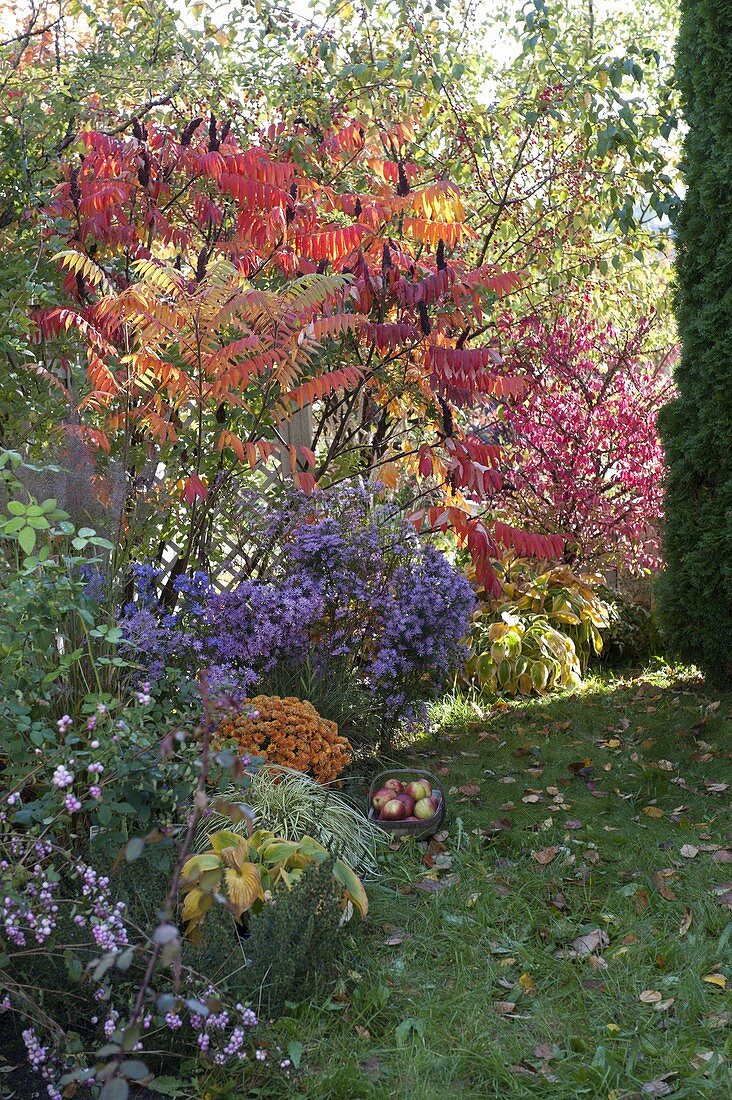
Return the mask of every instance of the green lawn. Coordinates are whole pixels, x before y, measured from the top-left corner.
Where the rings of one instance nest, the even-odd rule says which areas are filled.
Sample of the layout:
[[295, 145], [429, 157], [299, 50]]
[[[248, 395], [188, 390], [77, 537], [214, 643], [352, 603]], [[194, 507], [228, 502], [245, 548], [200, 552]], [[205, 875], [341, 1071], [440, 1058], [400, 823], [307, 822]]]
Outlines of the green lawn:
[[406, 760], [439, 772], [450, 794], [443, 844], [405, 842], [385, 860], [383, 879], [369, 888], [373, 907], [352, 968], [328, 1000], [292, 1007], [275, 1031], [283, 1045], [296, 1038], [304, 1044], [300, 1075], [286, 1095], [312, 1098], [473, 1097], [726, 1097], [732, 1095], [729, 1070], [732, 1063], [732, 893], [719, 897], [714, 888], [732, 879], [731, 853], [717, 847], [731, 842], [732, 698], [705, 690], [696, 678], [666, 671], [635, 677], [590, 680], [581, 694], [495, 707], [482, 714], [460, 699], [443, 704], [439, 735], [411, 747]]

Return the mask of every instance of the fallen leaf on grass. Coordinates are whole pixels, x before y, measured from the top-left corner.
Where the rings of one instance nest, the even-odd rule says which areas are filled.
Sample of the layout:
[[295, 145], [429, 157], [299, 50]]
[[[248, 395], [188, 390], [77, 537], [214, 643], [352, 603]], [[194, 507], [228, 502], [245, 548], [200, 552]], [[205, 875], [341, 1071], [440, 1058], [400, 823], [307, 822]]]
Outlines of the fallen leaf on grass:
[[643, 808], [643, 813], [647, 816], [653, 818], [662, 818], [664, 813], [663, 809], [655, 805], [648, 805]]
[[671, 1082], [678, 1075], [674, 1072], [672, 1072], [654, 1079], [642, 1085], [641, 1089], [644, 1094], [654, 1097], [663, 1097], [668, 1095], [674, 1091], [675, 1087]]
[[656, 1004], [662, 1000], [662, 993], [658, 990], [645, 990], [639, 995], [639, 999], [642, 1003], [651, 1004]]
[[549, 1043], [544, 1043], [535, 1047], [533, 1051], [534, 1056], [538, 1059], [541, 1059], [546, 1061], [550, 1060], [556, 1056], [556, 1051], [554, 1046]]
[[662, 1012], [667, 1011], [675, 1004], [675, 998], [671, 997], [660, 1001], [654, 1004], [654, 1010], [658, 1012]]
[[369, 1078], [372, 1082], [378, 1082], [382, 1076], [381, 1066], [376, 1056], [371, 1056], [360, 1063], [360, 1067], [364, 1075]]
[[551, 846], [534, 853], [534, 860], [541, 865], [546, 865], [553, 861], [557, 854], [559, 849], [555, 846]]
[[580, 936], [571, 942], [571, 951], [564, 953], [563, 957], [569, 958], [580, 957], [584, 957], [595, 954], [599, 948], [601, 949], [610, 945], [609, 935], [597, 927]]
[[574, 819], [570, 819], [565, 822], [565, 828], [572, 830], [576, 830], [582, 828], [582, 822]]
[[527, 972], [525, 972], [519, 977], [518, 984], [522, 991], [529, 996], [533, 996], [537, 991], [537, 987], [532, 976]]
[[679, 927], [679, 936], [682, 937], [686, 935], [692, 923], [692, 911], [687, 907], [685, 907], [683, 917]]
[[510, 1015], [516, 1010], [516, 1003], [508, 1001], [495, 1002], [494, 1007], [496, 1012], [501, 1015]]
[[723, 975], [717, 974], [708, 974], [703, 977], [703, 981], [723, 990], [726, 988], [727, 980]]
[[384, 924], [383, 929], [388, 934], [384, 942], [386, 946], [397, 946], [412, 938], [410, 933], [401, 928], [397, 928]]
[[693, 845], [689, 844], [684, 844], [680, 849], [680, 854], [685, 858], [691, 859], [696, 857], [699, 853], [699, 849]]
[[535, 793], [531, 793], [522, 797], [521, 802], [528, 804], [533, 804], [537, 803], [542, 800], [540, 795]]
[[468, 783], [458, 788], [458, 791], [467, 798], [472, 798], [479, 794], [481, 789], [480, 784]]
[[446, 875], [441, 878], [426, 877], [422, 880], [411, 884], [408, 889], [419, 890], [429, 893], [438, 893], [457, 884], [460, 880], [459, 874], [455, 873]]
[[560, 892], [551, 898], [549, 904], [561, 911], [567, 908], [567, 902], [565, 896]]
[[641, 914], [647, 909], [650, 901], [650, 896], [648, 890], [642, 887], [638, 887], [635, 893], [635, 906], [637, 913]]
[[659, 894], [667, 900], [671, 901], [676, 900], [676, 896], [672, 889], [667, 884], [665, 880], [676, 872], [671, 871], [670, 875], [668, 870], [654, 872], [651, 876], [652, 881]]
[[712, 861], [719, 864], [727, 864], [732, 863], [732, 850], [728, 849], [719, 849], [712, 854]]

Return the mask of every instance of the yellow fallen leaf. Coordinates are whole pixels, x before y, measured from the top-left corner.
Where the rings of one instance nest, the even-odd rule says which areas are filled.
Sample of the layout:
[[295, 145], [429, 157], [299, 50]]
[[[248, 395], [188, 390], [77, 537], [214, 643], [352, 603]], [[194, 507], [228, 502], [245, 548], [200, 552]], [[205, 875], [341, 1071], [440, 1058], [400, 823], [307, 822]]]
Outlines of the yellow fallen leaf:
[[621, 743], [619, 739], [614, 738], [606, 742], [606, 747], [611, 748], [618, 748]]
[[523, 991], [529, 995], [532, 995], [537, 992], [537, 987], [532, 977], [528, 972], [524, 972], [520, 977], [518, 981], [518, 985]]
[[644, 990], [639, 996], [639, 1000], [644, 1003], [653, 1004], [662, 1000], [662, 995], [660, 991], [654, 990]]
[[606, 1029], [612, 1033], [616, 1033], [620, 1031], [620, 1026], [614, 1023], [606, 1023]]
[[662, 817], [664, 812], [662, 808], [653, 805], [649, 805], [643, 808], [643, 813], [647, 816], [654, 818], [658, 818]]
[[709, 974], [704, 976], [702, 980], [721, 989], [725, 989], [727, 984], [727, 980], [723, 975], [717, 974]]

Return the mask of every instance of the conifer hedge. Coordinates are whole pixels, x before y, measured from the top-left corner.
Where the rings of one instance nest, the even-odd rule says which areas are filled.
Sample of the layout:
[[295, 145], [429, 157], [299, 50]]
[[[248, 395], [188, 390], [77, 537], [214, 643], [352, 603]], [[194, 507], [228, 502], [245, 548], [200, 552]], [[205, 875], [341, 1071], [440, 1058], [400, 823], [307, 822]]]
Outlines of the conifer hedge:
[[667, 568], [659, 586], [659, 608], [665, 637], [673, 653], [700, 666], [715, 683], [732, 682], [732, 0], [681, 0], [681, 27], [677, 50], [677, 73], [688, 131], [685, 143], [684, 170], [687, 189], [677, 227], [677, 289], [676, 314], [683, 349], [676, 377], [679, 396], [661, 412], [660, 427], [668, 462], [664, 548]]

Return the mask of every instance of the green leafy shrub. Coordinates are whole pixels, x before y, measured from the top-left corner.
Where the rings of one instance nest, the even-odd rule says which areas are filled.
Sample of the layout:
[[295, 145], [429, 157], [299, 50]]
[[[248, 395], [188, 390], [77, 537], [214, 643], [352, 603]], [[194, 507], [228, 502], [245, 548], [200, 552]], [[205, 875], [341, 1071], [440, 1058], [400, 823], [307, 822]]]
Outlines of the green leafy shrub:
[[466, 667], [467, 675], [489, 691], [511, 694], [545, 694], [553, 690], [578, 686], [592, 656], [601, 652], [603, 647], [602, 631], [609, 626], [608, 608], [595, 591], [602, 578], [576, 574], [567, 565], [555, 566], [541, 571], [535, 562], [509, 556], [495, 566], [503, 594], [496, 599], [484, 598], [475, 615], [470, 637], [471, 651]]
[[609, 626], [603, 633], [604, 642], [603, 659], [609, 663], [623, 663], [630, 664], [639, 663], [646, 660], [662, 651], [662, 644], [655, 614], [651, 608], [647, 607], [619, 591], [601, 588], [599, 592], [608, 609]]
[[684, 157], [685, 194], [677, 224], [676, 246], [677, 290], [675, 305], [682, 352], [674, 373], [678, 397], [660, 410], [659, 427], [668, 465], [665, 498], [666, 522], [661, 545], [666, 565], [658, 586], [660, 620], [666, 645], [684, 660], [698, 665], [709, 677], [722, 684], [732, 683], [732, 408], [730, 401], [729, 330], [732, 313], [730, 257], [732, 214], [732, 167], [729, 150], [729, 105], [732, 92], [732, 74], [727, 64], [727, 49], [732, 33], [732, 11], [726, 0], [682, 0], [676, 71], [686, 129]]
[[244, 943], [249, 964], [243, 975], [245, 995], [256, 1003], [262, 1003], [270, 1013], [282, 1009], [288, 1000], [301, 1001], [311, 994], [316, 983], [324, 983], [336, 977], [347, 943], [339, 888], [333, 877], [333, 860], [310, 867], [291, 891], [279, 891], [272, 903], [250, 919], [250, 939]]

